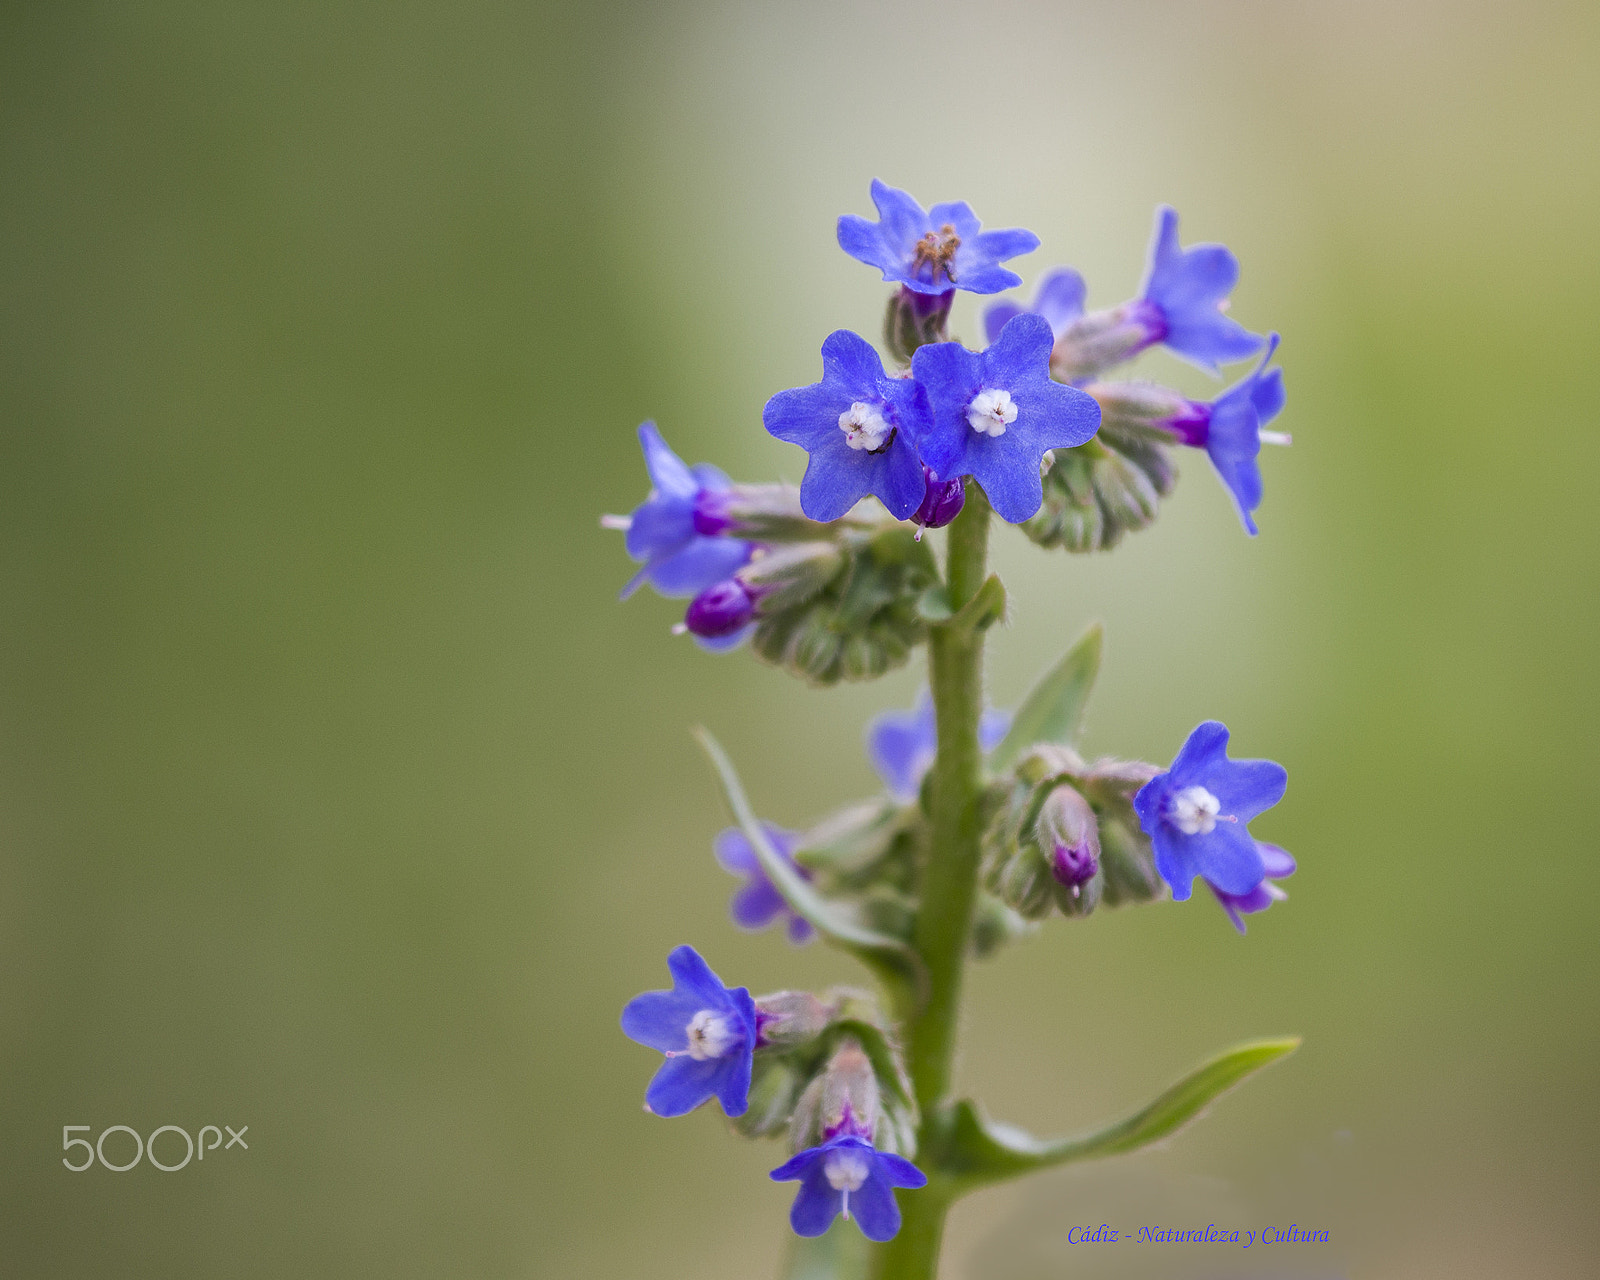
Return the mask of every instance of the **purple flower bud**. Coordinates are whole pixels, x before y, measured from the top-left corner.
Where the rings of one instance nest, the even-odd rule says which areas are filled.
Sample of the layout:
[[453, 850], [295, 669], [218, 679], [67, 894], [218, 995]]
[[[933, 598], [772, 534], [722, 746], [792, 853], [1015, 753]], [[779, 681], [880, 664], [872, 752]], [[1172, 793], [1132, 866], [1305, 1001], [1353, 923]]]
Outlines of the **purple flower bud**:
[[736, 579], [727, 579], [706, 588], [693, 598], [685, 615], [684, 624], [690, 633], [706, 639], [716, 639], [732, 635], [747, 625], [754, 615], [755, 601], [749, 590]]
[[959, 477], [949, 481], [940, 481], [931, 470], [924, 466], [927, 488], [921, 504], [910, 518], [912, 522], [927, 528], [941, 528], [952, 522], [963, 508], [965, 500], [964, 480]]
[[1097, 820], [1091, 807], [1081, 794], [1071, 786], [1060, 785], [1050, 792], [1042, 805], [1036, 827], [1038, 843], [1049, 859], [1051, 873], [1059, 883], [1077, 893], [1078, 888], [1092, 879], [1099, 870], [1099, 837]]
[[1051, 856], [1051, 871], [1058, 882], [1068, 887], [1077, 887], [1092, 879], [1099, 869], [1098, 853], [1087, 840], [1078, 845], [1056, 845]]

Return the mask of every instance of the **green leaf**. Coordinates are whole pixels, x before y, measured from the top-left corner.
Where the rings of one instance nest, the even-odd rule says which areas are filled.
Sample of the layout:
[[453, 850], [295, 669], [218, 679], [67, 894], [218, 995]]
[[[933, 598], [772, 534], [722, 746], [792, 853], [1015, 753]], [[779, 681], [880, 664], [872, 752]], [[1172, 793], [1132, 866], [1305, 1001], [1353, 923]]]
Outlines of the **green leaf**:
[[1020, 706], [1005, 737], [989, 758], [989, 768], [996, 773], [1004, 771], [1035, 743], [1048, 742], [1070, 744], [1079, 734], [1085, 708], [1098, 671], [1102, 648], [1103, 628], [1099, 622], [1091, 624], [1054, 667], [1038, 681]]
[[709, 758], [721, 782], [726, 801], [767, 876], [792, 910], [812, 924], [822, 936], [854, 956], [874, 972], [894, 997], [898, 1012], [908, 1012], [919, 1006], [926, 994], [927, 975], [920, 958], [906, 942], [862, 926], [847, 909], [821, 895], [771, 844], [750, 805], [732, 763], [712, 735], [703, 728], [695, 728], [694, 735]]
[[916, 602], [916, 612], [923, 620], [932, 624], [941, 624], [947, 622], [954, 614], [947, 590], [943, 584], [934, 584], [921, 593]]
[[1060, 1164], [1129, 1152], [1169, 1136], [1199, 1114], [1212, 1101], [1247, 1076], [1295, 1050], [1302, 1041], [1297, 1037], [1246, 1043], [1227, 1050], [1184, 1077], [1140, 1111], [1097, 1132], [1080, 1137], [1043, 1141], [1017, 1128], [988, 1120], [971, 1100], [962, 1100], [954, 1107], [941, 1167], [962, 1192]]
[[854, 1223], [840, 1218], [821, 1236], [811, 1239], [793, 1236], [784, 1280], [867, 1280], [872, 1252], [869, 1243]]
[[1006, 593], [1002, 582], [997, 574], [991, 574], [970, 600], [943, 625], [953, 630], [970, 632], [985, 629], [1003, 616], [1006, 602]]

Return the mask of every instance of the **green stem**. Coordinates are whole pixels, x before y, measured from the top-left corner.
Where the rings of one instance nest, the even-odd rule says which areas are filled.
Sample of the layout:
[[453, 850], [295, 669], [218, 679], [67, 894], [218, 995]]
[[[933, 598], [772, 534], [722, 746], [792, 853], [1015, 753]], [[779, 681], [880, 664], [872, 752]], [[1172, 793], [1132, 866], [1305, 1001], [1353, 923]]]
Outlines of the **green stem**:
[[[929, 640], [930, 676], [938, 730], [938, 751], [933, 769], [931, 842], [921, 884], [921, 901], [913, 938], [929, 977], [929, 998], [905, 1029], [910, 1072], [922, 1117], [918, 1146], [929, 1155], [938, 1150], [958, 1026], [962, 981], [977, 885], [979, 857], [978, 801], [981, 788], [981, 758], [978, 732], [982, 706], [983, 629], [932, 628]], [[902, 1193], [904, 1221], [897, 1238], [877, 1251], [878, 1280], [933, 1280], [948, 1201], [937, 1168], [927, 1168], [931, 1184], [923, 1191]], [[977, 592], [985, 579], [990, 506], [980, 487], [969, 482], [964, 510], [948, 531], [947, 588], [952, 610], [959, 611]]]

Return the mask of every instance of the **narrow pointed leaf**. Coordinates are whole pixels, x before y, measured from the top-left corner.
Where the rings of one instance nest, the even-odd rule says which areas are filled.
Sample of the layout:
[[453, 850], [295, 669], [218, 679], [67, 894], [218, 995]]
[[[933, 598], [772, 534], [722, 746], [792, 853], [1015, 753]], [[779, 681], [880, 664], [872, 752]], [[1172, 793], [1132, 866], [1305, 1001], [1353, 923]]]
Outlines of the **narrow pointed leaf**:
[[961, 1100], [954, 1108], [943, 1166], [962, 1192], [1057, 1165], [1132, 1151], [1167, 1137], [1202, 1112], [1209, 1103], [1249, 1075], [1293, 1051], [1301, 1042], [1294, 1037], [1246, 1043], [1227, 1050], [1187, 1075], [1138, 1112], [1095, 1133], [1073, 1138], [1043, 1141], [1015, 1127], [988, 1120], [971, 1100]]
[[823, 937], [857, 957], [881, 979], [894, 995], [898, 1005], [913, 1009], [925, 995], [926, 973], [920, 959], [907, 943], [859, 924], [846, 910], [821, 895], [772, 845], [750, 805], [732, 763], [712, 735], [702, 727], [693, 731], [718, 775], [728, 806], [754, 851], [766, 875], [791, 909], [812, 924]]
[[995, 574], [991, 574], [974, 595], [962, 608], [941, 625], [957, 631], [972, 631], [985, 629], [1003, 616], [1006, 602], [1006, 593], [1001, 579]]
[[1054, 667], [1037, 682], [1015, 714], [1009, 731], [990, 757], [989, 766], [996, 774], [1011, 766], [1029, 747], [1041, 742], [1072, 744], [1080, 731], [1085, 708], [1098, 671], [1102, 649], [1103, 627], [1096, 622], [1091, 624]]

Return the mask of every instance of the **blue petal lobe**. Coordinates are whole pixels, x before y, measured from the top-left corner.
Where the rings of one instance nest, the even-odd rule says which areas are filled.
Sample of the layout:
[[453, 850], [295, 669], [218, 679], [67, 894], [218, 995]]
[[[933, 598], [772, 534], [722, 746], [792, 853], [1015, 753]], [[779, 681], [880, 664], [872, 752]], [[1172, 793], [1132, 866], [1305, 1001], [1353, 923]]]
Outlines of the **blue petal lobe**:
[[877, 1154], [877, 1161], [880, 1169], [891, 1186], [913, 1189], [921, 1188], [927, 1184], [927, 1177], [918, 1167], [904, 1157], [892, 1153], [882, 1152]]
[[654, 1114], [668, 1119], [687, 1114], [715, 1096], [717, 1076], [723, 1071], [724, 1059], [697, 1060], [685, 1054], [666, 1060], [653, 1078], [646, 1092], [646, 1103]]
[[630, 526], [625, 536], [625, 546], [630, 557], [636, 560], [655, 559], [676, 549], [695, 536], [691, 500], [659, 496], [644, 503], [632, 513]]
[[822, 1147], [812, 1147], [793, 1155], [789, 1160], [770, 1172], [769, 1177], [774, 1181], [789, 1181], [801, 1179], [809, 1169], [823, 1158]]
[[790, 1212], [791, 1226], [797, 1235], [810, 1238], [824, 1234], [843, 1207], [843, 1194], [828, 1183], [822, 1164], [820, 1159], [804, 1176]]
[[736, 539], [697, 536], [683, 548], [648, 566], [646, 573], [650, 582], [663, 596], [682, 598], [692, 597], [708, 587], [729, 577], [746, 563], [752, 550], [750, 544]]
[[1013, 302], [1005, 301], [993, 304], [986, 309], [983, 316], [986, 340], [990, 344], [994, 343], [1007, 322], [1017, 315], [1022, 314], [1022, 308]]
[[1086, 283], [1078, 272], [1070, 268], [1058, 268], [1044, 275], [1037, 289], [1032, 310], [1044, 317], [1051, 326], [1053, 334], [1058, 339], [1070, 324], [1083, 315], [1086, 298]]
[[668, 955], [668, 967], [674, 981], [674, 989], [699, 1000], [699, 1007], [722, 1010], [731, 1007], [730, 992], [695, 949], [687, 945], [679, 945]]
[[1233, 894], [1246, 894], [1260, 884], [1264, 877], [1262, 859], [1242, 821], [1237, 823], [1220, 822], [1208, 833], [1189, 836], [1179, 833], [1176, 838], [1184, 843], [1183, 861], [1187, 871], [1201, 876], [1224, 891]]
[[1265, 876], [1270, 879], [1281, 879], [1293, 874], [1297, 868], [1296, 860], [1285, 850], [1274, 844], [1258, 841], [1257, 848], [1262, 859]]
[[754, 850], [740, 828], [726, 828], [717, 834], [713, 841], [714, 858], [723, 869], [735, 874], [748, 874], [759, 869], [760, 864]]
[[658, 493], [665, 497], [692, 499], [698, 487], [689, 469], [667, 445], [653, 421], [647, 421], [638, 428], [638, 436], [650, 477]]
[[984, 752], [992, 751], [1003, 739], [1011, 724], [1012, 715], [1010, 711], [999, 709], [989, 709], [984, 711], [980, 720], [979, 734], [980, 746]]
[[647, 992], [636, 997], [625, 1006], [621, 1016], [621, 1029], [630, 1039], [663, 1053], [679, 1053], [687, 1049], [687, 1027], [696, 1013], [708, 1006], [695, 996], [676, 990], [670, 992], [664, 991]]
[[901, 1226], [901, 1215], [889, 1183], [876, 1159], [872, 1171], [862, 1186], [850, 1195], [850, 1210], [863, 1234], [870, 1240], [883, 1242], [893, 1238]]

